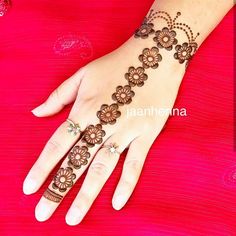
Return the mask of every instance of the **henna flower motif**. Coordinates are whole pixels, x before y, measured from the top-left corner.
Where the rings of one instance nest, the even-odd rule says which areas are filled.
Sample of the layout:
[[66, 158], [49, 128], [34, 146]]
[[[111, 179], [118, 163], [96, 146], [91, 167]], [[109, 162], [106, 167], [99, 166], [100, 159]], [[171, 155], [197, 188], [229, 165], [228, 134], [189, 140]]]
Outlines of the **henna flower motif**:
[[132, 88], [128, 85], [123, 86], [119, 86], [116, 88], [116, 92], [112, 95], [113, 100], [118, 101], [116, 102], [120, 105], [128, 104], [132, 102], [132, 97], [136, 94], [130, 89]]
[[69, 154], [68, 157], [69, 159], [68, 164], [73, 166], [76, 169], [78, 169], [82, 166], [80, 165], [85, 165], [89, 162], [88, 161], [87, 159], [90, 157], [90, 153], [88, 152], [88, 148], [85, 146], [75, 146]]
[[162, 57], [159, 53], [159, 49], [155, 47], [150, 48], [152, 49], [145, 48], [142, 53], [139, 57], [139, 60], [143, 63], [143, 67], [146, 69], [151, 67], [152, 68], [154, 69], [158, 67], [159, 66], [158, 61], [159, 63], [162, 59]]
[[73, 183], [73, 181], [76, 177], [77, 176], [73, 173], [73, 169], [69, 167], [65, 167], [67, 168], [60, 168], [54, 178], [54, 184], [53, 182], [52, 186], [54, 189], [58, 189], [61, 192], [65, 192], [67, 189], [68, 188], [72, 187]]
[[186, 60], [190, 60], [192, 56], [192, 54], [191, 54], [193, 50], [193, 48], [187, 43], [183, 43], [181, 47], [181, 45], [177, 45], [175, 48], [176, 52], [177, 51], [174, 55], [174, 58], [178, 60], [180, 64], [184, 63]]
[[144, 85], [144, 81], [147, 80], [148, 76], [143, 72], [145, 72], [144, 68], [140, 67], [136, 68], [132, 67], [130, 67], [128, 71], [129, 72], [125, 74], [125, 78], [127, 79], [130, 86], [136, 86], [136, 84], [139, 88], [140, 87]]
[[92, 147], [96, 144], [101, 144], [105, 135], [105, 131], [103, 130], [102, 129], [102, 125], [100, 124], [96, 124], [98, 125], [89, 125], [86, 129], [84, 134], [84, 138], [83, 136], [82, 141], [86, 143], [88, 147]]
[[101, 124], [113, 124], [115, 123], [117, 118], [120, 117], [121, 113], [118, 109], [119, 109], [119, 106], [117, 104], [107, 105], [105, 104], [101, 106], [100, 111], [97, 112], [97, 116], [100, 120]]
[[156, 38], [155, 36], [153, 40], [156, 42], [157, 42], [157, 47], [160, 48], [164, 48], [170, 51], [171, 50], [173, 49], [173, 45], [176, 45], [178, 41], [177, 40], [175, 37], [176, 37], [176, 32], [172, 30], [170, 30], [166, 27], [161, 30], [156, 31]]
[[153, 23], [148, 23], [148, 20], [145, 16], [145, 18], [140, 27], [140, 28], [135, 31], [134, 37], [137, 38], [141, 37], [143, 39], [147, 38], [149, 35], [154, 33], [156, 31], [153, 29], [154, 25]]

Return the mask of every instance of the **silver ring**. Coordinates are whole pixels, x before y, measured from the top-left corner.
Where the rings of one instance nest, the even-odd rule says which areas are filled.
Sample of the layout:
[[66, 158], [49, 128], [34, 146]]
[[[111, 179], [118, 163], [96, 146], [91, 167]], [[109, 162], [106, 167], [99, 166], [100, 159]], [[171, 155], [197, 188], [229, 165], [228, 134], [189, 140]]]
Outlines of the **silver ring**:
[[72, 121], [73, 120], [68, 119], [66, 120], [69, 124], [67, 128], [68, 133], [69, 133], [74, 136], [75, 136], [82, 131], [81, 130], [81, 129], [79, 124], [77, 122], [77, 124]]
[[111, 154], [116, 154], [120, 155], [120, 152], [118, 150], [119, 146], [115, 143], [111, 143], [107, 145], [105, 145], [101, 148], [106, 148], [110, 155]]

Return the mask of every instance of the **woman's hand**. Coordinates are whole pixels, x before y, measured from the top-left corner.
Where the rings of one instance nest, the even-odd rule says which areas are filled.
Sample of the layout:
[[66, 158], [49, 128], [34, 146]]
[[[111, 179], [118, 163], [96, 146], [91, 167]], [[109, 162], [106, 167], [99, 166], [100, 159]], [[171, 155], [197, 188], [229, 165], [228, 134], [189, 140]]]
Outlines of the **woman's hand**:
[[[112, 200], [113, 207], [118, 210], [123, 207], [131, 195], [139, 178], [146, 156], [152, 144], [162, 129], [168, 117], [168, 112], [158, 116], [160, 108], [170, 111], [176, 98], [178, 90], [184, 74], [185, 67], [196, 51], [198, 47], [234, 4], [230, 0], [218, 1], [209, 0], [200, 2], [187, 0], [172, 1], [160, 0], [154, 2], [153, 8], [143, 22], [132, 38], [115, 51], [87, 65], [66, 81], [50, 95], [46, 102], [32, 111], [37, 117], [49, 116], [58, 112], [67, 104], [74, 102], [74, 105], [69, 115], [69, 120], [60, 125], [47, 143], [40, 156], [26, 177], [23, 188], [26, 195], [37, 191], [59, 161], [68, 153], [60, 168], [38, 204], [35, 212], [36, 218], [40, 221], [45, 221], [51, 216], [69, 190], [88, 167], [88, 173], [78, 194], [66, 216], [66, 222], [70, 225], [77, 225], [84, 217], [103, 186], [117, 164], [120, 154], [128, 147], [128, 152], [124, 164], [123, 171]], [[184, 21], [179, 21], [180, 14], [179, 10], [185, 14]], [[160, 11], [156, 9], [164, 9], [170, 13]], [[200, 36], [192, 31], [201, 32]], [[157, 18], [156, 25], [153, 24]], [[194, 30], [188, 25], [191, 24]]]
[[[36, 217], [39, 221], [46, 221], [53, 213], [72, 186], [88, 167], [88, 173], [78, 194], [66, 216], [66, 222], [70, 225], [78, 224], [84, 217], [118, 162], [121, 153], [127, 148], [129, 149], [125, 160], [121, 177], [114, 194], [112, 201], [113, 207], [118, 210], [123, 207], [131, 195], [139, 178], [146, 156], [152, 144], [162, 129], [168, 117], [168, 112], [158, 116], [158, 109], [165, 108], [170, 110], [173, 106], [185, 68], [166, 52], [161, 53], [154, 50], [154, 67], [147, 68], [143, 48], [153, 48], [153, 42], [132, 38], [115, 51], [87, 65], [66, 81], [53, 92], [45, 102], [33, 111], [36, 116], [41, 117], [53, 115], [60, 111], [67, 104], [75, 102], [69, 115], [69, 119], [80, 126], [82, 133], [74, 135], [67, 131], [70, 124], [66, 121], [60, 125], [47, 143], [44, 149], [25, 180], [23, 189], [25, 194], [31, 194], [37, 191], [60, 160], [69, 152], [57, 174], [37, 205], [35, 213]], [[109, 118], [105, 109], [100, 106], [104, 104], [116, 104], [106, 108], [112, 110]]]

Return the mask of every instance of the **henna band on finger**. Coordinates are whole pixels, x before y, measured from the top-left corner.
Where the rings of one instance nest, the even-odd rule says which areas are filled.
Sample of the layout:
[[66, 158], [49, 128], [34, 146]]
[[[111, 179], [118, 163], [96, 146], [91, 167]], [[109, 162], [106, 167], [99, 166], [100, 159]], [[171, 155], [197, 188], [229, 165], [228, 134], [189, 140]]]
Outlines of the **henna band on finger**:
[[48, 188], [47, 189], [44, 193], [43, 196], [47, 199], [54, 202], [58, 203], [62, 200], [63, 196], [61, 196], [61, 195], [54, 192]]

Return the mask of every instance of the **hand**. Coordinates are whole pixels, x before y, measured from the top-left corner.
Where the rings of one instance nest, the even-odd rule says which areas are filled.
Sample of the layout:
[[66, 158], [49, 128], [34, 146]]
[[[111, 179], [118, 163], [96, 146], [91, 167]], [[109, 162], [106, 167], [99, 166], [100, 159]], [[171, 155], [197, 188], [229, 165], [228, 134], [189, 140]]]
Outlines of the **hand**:
[[[25, 194], [31, 194], [37, 191], [60, 160], [70, 151], [50, 185], [36, 207], [35, 214], [38, 221], [46, 221], [56, 209], [69, 190], [88, 167], [88, 172], [81, 188], [66, 216], [66, 222], [70, 225], [75, 225], [81, 222], [118, 162], [121, 153], [128, 147], [128, 152], [125, 160], [121, 177], [114, 194], [112, 204], [117, 211], [126, 204], [134, 189], [139, 177], [148, 152], [152, 144], [164, 126], [169, 114], [159, 115], [155, 112], [152, 114], [140, 115], [141, 109], [158, 109], [162, 108], [171, 109], [177, 96], [178, 89], [186, 68], [178, 63], [169, 52], [163, 51], [161, 58], [158, 54], [156, 63], [161, 65], [156, 69], [148, 68], [138, 70], [140, 81], [133, 75], [134, 69], [144, 65], [144, 58], [138, 56], [142, 54], [144, 48], [152, 48], [154, 44], [132, 38], [115, 51], [87, 65], [59, 86], [49, 97], [47, 101], [32, 111], [36, 116], [41, 117], [53, 115], [59, 112], [67, 104], [74, 102], [73, 107], [68, 117], [72, 121], [81, 126], [82, 134], [72, 135], [67, 130], [69, 123], [65, 121], [58, 128], [49, 140], [38, 159], [26, 177], [23, 188]], [[110, 117], [106, 117], [105, 109], [97, 114], [103, 104], [115, 104], [119, 103], [109, 108], [113, 110]], [[120, 94], [121, 90], [119, 86], [125, 86], [125, 93], [126, 99]], [[92, 129], [96, 132], [91, 136]], [[103, 126], [98, 125], [100, 120]]]

